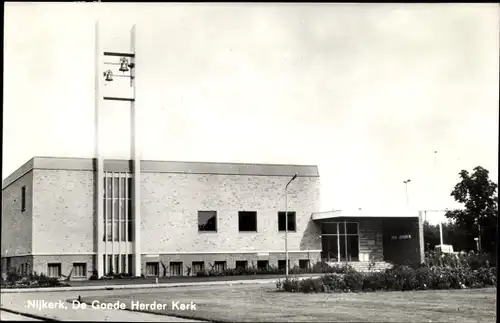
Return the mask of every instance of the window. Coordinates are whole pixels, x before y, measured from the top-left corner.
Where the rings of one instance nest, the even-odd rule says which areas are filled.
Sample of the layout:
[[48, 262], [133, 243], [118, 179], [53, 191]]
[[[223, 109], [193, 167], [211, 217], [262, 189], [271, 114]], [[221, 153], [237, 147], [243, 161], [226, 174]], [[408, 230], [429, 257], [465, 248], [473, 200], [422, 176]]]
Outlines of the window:
[[225, 271], [226, 269], [226, 261], [216, 261], [214, 266], [214, 270], [219, 273], [221, 273]]
[[216, 232], [217, 230], [217, 212], [215, 211], [198, 211], [198, 228], [200, 232]]
[[204, 270], [204, 262], [202, 261], [196, 261], [192, 262], [192, 269], [193, 275], [195, 275], [199, 272], [203, 272]]
[[[285, 270], [285, 268], [286, 260], [278, 260], [278, 268], [281, 270]], [[289, 267], [290, 269], [290, 259], [288, 262]]]
[[146, 276], [158, 276], [159, 274], [159, 263], [157, 262], [147, 262], [146, 265]]
[[267, 269], [269, 267], [269, 263], [268, 260], [258, 260], [257, 263], [257, 268], [263, 270], [263, 269]]
[[52, 278], [59, 278], [61, 275], [61, 264], [59, 263], [49, 263], [48, 266], [48, 276]]
[[114, 173], [106, 172], [104, 179], [104, 194], [103, 198], [104, 212], [104, 216], [103, 220], [104, 230], [103, 241], [132, 241], [133, 225], [132, 221], [133, 209], [131, 194], [132, 190], [132, 179], [128, 173]]
[[86, 277], [87, 272], [86, 267], [86, 263], [74, 263], [73, 266], [73, 277], [78, 278], [82, 278]]
[[246, 261], [236, 261], [236, 269], [246, 269], [248, 265], [248, 262]]
[[321, 224], [322, 238], [322, 259], [329, 261], [359, 261], [359, 238], [358, 234], [359, 228], [357, 222], [327, 222]]
[[278, 212], [278, 225], [279, 231], [286, 231], [286, 222], [285, 213], [288, 213], [288, 231], [296, 231], [296, 213], [294, 212]]
[[170, 262], [170, 275], [173, 276], [182, 276], [183, 274], [182, 266], [182, 262]]
[[309, 269], [309, 265], [310, 263], [308, 259], [300, 259], [299, 262], [299, 268], [302, 269]]
[[26, 209], [26, 186], [23, 186], [21, 189], [21, 210], [23, 213]]
[[256, 232], [257, 230], [257, 212], [253, 211], [240, 211], [238, 215], [239, 225], [239, 231], [242, 232], [252, 232], [250, 231]]

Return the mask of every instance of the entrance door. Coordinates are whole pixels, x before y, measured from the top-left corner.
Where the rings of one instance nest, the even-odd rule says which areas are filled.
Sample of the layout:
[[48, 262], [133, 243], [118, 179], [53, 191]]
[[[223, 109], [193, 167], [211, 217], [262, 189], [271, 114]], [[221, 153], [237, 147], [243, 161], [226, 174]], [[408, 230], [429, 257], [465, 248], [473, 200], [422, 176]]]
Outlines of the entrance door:
[[338, 260], [338, 243], [336, 234], [331, 236], [323, 236], [322, 239], [322, 259], [324, 259], [327, 261], [337, 262]]

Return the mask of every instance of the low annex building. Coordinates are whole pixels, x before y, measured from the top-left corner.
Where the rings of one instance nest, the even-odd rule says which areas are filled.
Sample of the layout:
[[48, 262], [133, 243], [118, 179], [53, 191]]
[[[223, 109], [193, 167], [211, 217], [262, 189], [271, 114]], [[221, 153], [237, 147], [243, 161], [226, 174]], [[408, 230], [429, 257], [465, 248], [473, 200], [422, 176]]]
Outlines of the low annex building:
[[[132, 162], [128, 160], [105, 160], [103, 187], [97, 187], [96, 159], [34, 157], [5, 180], [2, 187], [2, 220], [1, 271], [16, 270], [22, 273], [36, 272], [55, 277], [71, 275], [71, 279], [87, 279], [94, 273], [100, 276], [111, 272], [150, 276], [172, 276], [191, 275], [203, 270], [248, 267], [264, 268], [270, 266], [285, 268], [285, 187], [295, 173], [299, 175], [288, 188], [288, 246], [290, 267], [308, 268], [319, 261], [361, 263], [371, 261], [400, 263], [406, 261], [421, 262], [423, 258], [423, 239], [421, 218], [417, 212], [391, 214], [364, 212], [320, 211], [320, 180], [317, 166], [261, 164], [140, 161], [140, 194], [134, 194]], [[99, 217], [96, 210], [99, 198], [102, 202], [103, 214]]]

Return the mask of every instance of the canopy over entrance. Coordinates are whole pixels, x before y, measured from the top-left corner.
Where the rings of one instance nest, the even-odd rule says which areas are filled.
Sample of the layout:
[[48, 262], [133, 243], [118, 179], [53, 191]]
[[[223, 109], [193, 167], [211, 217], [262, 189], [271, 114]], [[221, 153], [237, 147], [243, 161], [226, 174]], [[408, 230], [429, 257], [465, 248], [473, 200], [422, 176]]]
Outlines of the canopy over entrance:
[[335, 210], [323, 212], [313, 213], [312, 215], [312, 219], [317, 221], [326, 220], [354, 219], [365, 218], [414, 218], [419, 217], [421, 212], [412, 209], [394, 210], [384, 209], [378, 210], [374, 210], [356, 209], [352, 210]]

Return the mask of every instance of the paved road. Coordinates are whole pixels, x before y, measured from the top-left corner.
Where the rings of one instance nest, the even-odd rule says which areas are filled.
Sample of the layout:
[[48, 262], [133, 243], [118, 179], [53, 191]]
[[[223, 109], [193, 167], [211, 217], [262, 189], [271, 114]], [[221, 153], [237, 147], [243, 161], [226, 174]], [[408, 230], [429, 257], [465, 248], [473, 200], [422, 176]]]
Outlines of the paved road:
[[[22, 293], [2, 293], [1, 298], [1, 308], [10, 309], [20, 313], [24, 313], [38, 316], [42, 319], [52, 319], [64, 321], [102, 321], [157, 322], [203, 322], [198, 320], [191, 320], [161, 315], [150, 314], [148, 313], [109, 309], [101, 309], [97, 310], [90, 307], [83, 309], [73, 309], [71, 304], [66, 301], [69, 299], [75, 299], [79, 296], [84, 297], [112, 295], [123, 293], [129, 294], [135, 292], [131, 290], [103, 290], [95, 291], [72, 291], [50, 292]], [[35, 300], [51, 302], [55, 305], [59, 300], [63, 303], [65, 308], [45, 308], [41, 310], [28, 306], [28, 301], [37, 301]], [[137, 291], [144, 293], [154, 289], [141, 289]], [[158, 288], [154, 291], [158, 292], [162, 288]], [[2, 311], [2, 321], [4, 312]]]
[[0, 320], [3, 321], [42, 321], [36, 319], [8, 312], [4, 311], [0, 311]]

